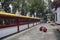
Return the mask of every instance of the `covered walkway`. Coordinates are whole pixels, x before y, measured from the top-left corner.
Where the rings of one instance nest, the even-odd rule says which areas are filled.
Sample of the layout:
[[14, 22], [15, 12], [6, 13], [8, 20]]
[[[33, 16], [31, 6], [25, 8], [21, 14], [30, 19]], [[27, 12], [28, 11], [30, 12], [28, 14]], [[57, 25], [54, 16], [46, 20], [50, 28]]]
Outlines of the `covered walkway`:
[[[38, 25], [29, 29], [22, 32], [16, 34], [2, 40], [60, 40], [60, 33], [56, 31], [56, 26], [52, 26], [49, 24], [41, 24], [39, 25]], [[48, 31], [47, 32], [39, 31], [39, 27], [42, 26], [44, 26], [48, 28]]]

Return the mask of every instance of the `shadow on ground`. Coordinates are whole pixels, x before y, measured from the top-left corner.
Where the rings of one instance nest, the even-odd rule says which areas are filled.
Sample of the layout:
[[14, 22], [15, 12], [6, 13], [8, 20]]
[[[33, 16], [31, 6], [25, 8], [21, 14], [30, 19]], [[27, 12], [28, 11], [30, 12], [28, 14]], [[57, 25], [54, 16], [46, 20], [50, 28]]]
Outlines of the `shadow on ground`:
[[57, 40], [60, 40], [60, 32], [58, 32], [55, 28], [54, 30], [54, 34]]

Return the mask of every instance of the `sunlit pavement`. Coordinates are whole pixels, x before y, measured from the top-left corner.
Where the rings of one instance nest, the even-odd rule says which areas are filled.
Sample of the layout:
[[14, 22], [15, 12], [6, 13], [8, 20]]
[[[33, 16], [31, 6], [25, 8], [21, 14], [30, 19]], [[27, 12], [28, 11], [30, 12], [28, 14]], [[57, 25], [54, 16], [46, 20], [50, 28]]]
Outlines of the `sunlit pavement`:
[[[38, 25], [29, 29], [19, 33], [9, 37], [2, 40], [60, 40], [60, 33], [56, 31], [56, 26], [52, 26], [49, 24], [41, 24], [39, 25]], [[41, 27], [42, 26], [47, 27], [48, 31], [47, 32], [39, 31], [39, 27]]]

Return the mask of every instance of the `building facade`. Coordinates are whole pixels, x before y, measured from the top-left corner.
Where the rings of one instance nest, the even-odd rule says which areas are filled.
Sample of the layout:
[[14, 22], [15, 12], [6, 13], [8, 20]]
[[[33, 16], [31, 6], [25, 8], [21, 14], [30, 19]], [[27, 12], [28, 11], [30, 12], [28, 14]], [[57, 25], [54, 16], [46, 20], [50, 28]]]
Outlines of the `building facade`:
[[55, 23], [60, 24], [60, 1], [58, 0], [54, 0], [53, 4], [55, 9]]

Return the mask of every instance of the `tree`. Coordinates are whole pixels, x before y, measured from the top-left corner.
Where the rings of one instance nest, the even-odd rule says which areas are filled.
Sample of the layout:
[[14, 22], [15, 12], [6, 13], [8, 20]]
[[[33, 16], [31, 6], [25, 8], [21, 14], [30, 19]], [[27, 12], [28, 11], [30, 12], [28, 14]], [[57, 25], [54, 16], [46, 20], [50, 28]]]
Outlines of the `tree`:
[[29, 11], [30, 9], [30, 14], [31, 16], [34, 15], [35, 11], [37, 14], [38, 15], [35, 15], [39, 17], [40, 15], [39, 14], [44, 12], [44, 11], [46, 8], [46, 2], [45, 4], [44, 0], [30, 0], [29, 2], [30, 4], [29, 9], [30, 7]]
[[10, 12], [10, 8], [9, 7], [10, 1], [8, 0], [4, 0], [2, 3], [2, 8], [3, 8], [5, 12]]
[[[33, 16], [40, 17], [40, 13], [42, 13], [42, 17], [43, 16], [45, 8], [46, 8], [46, 2], [45, 4], [44, 0], [14, 0], [10, 2], [8, 1], [10, 0], [4, 0], [4, 5], [9, 5], [9, 3], [12, 3], [13, 5], [13, 13], [16, 13], [16, 10], [22, 11], [21, 12], [21, 15], [27, 15], [27, 12], [30, 12], [30, 16], [35, 15]], [[19, 6], [22, 5], [21, 7]], [[35, 14], [36, 11], [36, 16]], [[5, 8], [6, 8], [6, 7], [5, 6]], [[21, 9], [22, 10], [20, 10], [20, 9]]]

